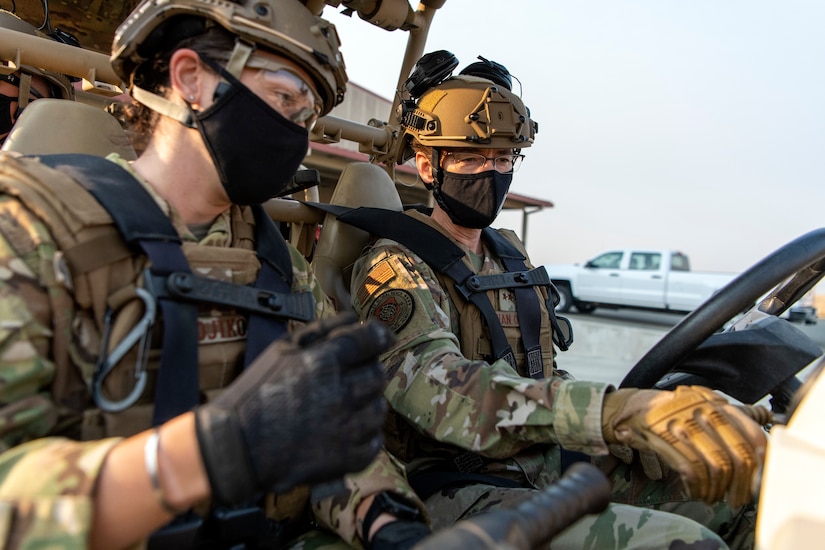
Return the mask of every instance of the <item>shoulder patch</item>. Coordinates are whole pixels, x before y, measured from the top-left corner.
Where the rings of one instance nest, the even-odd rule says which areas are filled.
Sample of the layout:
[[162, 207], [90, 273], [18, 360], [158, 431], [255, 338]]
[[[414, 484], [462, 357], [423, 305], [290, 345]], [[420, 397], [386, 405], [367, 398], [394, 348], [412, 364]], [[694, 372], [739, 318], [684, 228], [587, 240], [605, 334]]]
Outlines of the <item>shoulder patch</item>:
[[383, 285], [397, 276], [388, 259], [384, 259], [371, 268], [371, 270], [358, 291], [357, 298], [360, 303], [365, 303], [370, 296], [381, 288], [382, 284]]
[[412, 317], [415, 309], [414, 301], [410, 292], [402, 289], [392, 289], [383, 293], [375, 299], [368, 311], [367, 318], [372, 318], [386, 325], [396, 333], [408, 324]]

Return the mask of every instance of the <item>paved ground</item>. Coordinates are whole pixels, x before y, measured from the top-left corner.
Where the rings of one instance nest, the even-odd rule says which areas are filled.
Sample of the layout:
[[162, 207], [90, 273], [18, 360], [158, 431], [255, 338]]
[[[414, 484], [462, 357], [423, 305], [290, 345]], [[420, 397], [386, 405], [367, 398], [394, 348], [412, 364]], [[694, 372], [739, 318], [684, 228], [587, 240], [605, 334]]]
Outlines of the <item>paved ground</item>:
[[[557, 359], [560, 368], [567, 370], [580, 380], [602, 381], [617, 384], [640, 358], [676, 324], [684, 317], [678, 315], [628, 311], [622, 310], [607, 310], [587, 315], [571, 313], [565, 315], [573, 322], [575, 340], [570, 350], [559, 355]], [[794, 324], [825, 350], [825, 321], [821, 321], [815, 325]]]

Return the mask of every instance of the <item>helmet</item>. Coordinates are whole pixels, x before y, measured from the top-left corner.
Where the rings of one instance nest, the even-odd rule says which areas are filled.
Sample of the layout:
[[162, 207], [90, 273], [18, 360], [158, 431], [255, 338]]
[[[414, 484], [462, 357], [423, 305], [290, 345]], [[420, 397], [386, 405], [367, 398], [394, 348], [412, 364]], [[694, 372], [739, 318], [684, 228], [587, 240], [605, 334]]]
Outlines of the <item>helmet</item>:
[[408, 142], [413, 139], [425, 146], [500, 149], [520, 149], [532, 145], [538, 124], [530, 119], [530, 113], [520, 98], [509, 90], [509, 73], [497, 71], [495, 80], [476, 76], [477, 71], [469, 70], [472, 65], [461, 75], [450, 77], [424, 91], [419, 98], [403, 101], [398, 111], [398, 121], [404, 131], [404, 145], [399, 152], [399, 163], [407, 160], [412, 154]]
[[237, 36], [243, 41], [290, 59], [306, 70], [316, 84], [323, 103], [322, 114], [326, 114], [343, 99], [347, 80], [343, 59], [339, 51], [340, 44], [334, 24], [314, 15], [298, 0], [144, 0], [121, 25], [115, 33], [111, 57], [113, 68], [122, 79], [131, 86], [135, 72], [143, 62], [150, 58], [159, 50], [161, 41], [166, 40], [170, 30], [170, 21], [177, 16], [195, 16], [205, 20], [200, 32], [204, 32], [211, 20]]
[[[22, 79], [12, 74], [18, 72], [22, 75], [38, 76], [44, 79], [50, 87], [52, 96], [56, 98], [69, 99], [74, 99], [74, 89], [69, 79], [62, 74], [27, 65], [22, 65], [10, 73], [8, 65], [5, 70], [0, 69], [3, 79], [19, 87], [20, 91], [21, 105], [28, 104], [29, 91], [28, 86], [30, 85], [26, 79]], [[0, 27], [38, 37], [50, 39], [49, 36], [39, 31], [33, 26], [12, 13], [5, 10], [0, 10]]]

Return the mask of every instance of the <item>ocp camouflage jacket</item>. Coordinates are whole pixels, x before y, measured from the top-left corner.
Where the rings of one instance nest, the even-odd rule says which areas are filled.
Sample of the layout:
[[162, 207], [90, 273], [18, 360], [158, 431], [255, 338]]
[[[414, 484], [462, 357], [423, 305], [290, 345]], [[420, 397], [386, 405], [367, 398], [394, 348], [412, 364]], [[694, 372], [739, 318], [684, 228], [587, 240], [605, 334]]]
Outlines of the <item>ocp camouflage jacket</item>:
[[[402, 243], [380, 238], [354, 265], [352, 285], [353, 306], [363, 319], [375, 318], [388, 324], [397, 332], [398, 344], [383, 357], [387, 379], [385, 394], [394, 413], [387, 424], [388, 449], [407, 462], [410, 472], [436, 467], [437, 463], [469, 451], [499, 464], [487, 470], [505, 471], [500, 462], [518, 463], [523, 476], [532, 481], [545, 462], [541, 455], [556, 443], [569, 450], [595, 454], [608, 453], [601, 430], [601, 407], [606, 384], [576, 381], [553, 369], [552, 353], [544, 353], [545, 373], [551, 376], [539, 381], [516, 371], [503, 359], [491, 361], [484, 355], [487, 327], [474, 327], [479, 344], [469, 343], [461, 331], [471, 304], [457, 303], [445, 279]], [[520, 345], [515, 303], [507, 288], [488, 292], [512, 348], [517, 351]], [[485, 246], [481, 257], [465, 248], [464, 263], [476, 274], [504, 273], [503, 263]], [[549, 330], [541, 330], [543, 350], [553, 350]], [[417, 212], [407, 212], [413, 216], [447, 234], [428, 217]], [[522, 247], [513, 233], [504, 231], [506, 238]], [[480, 315], [472, 322], [482, 324]]]
[[[132, 327], [140, 312], [133, 294], [148, 260], [140, 255], [124, 254], [107, 212], [72, 179], [33, 160], [2, 154], [0, 162], [0, 394], [0, 541], [13, 541], [23, 547], [47, 539], [63, 548], [85, 548], [92, 519], [95, 481], [108, 452], [122, 438], [150, 428], [154, 374], [157, 369], [162, 333], [153, 334], [148, 368], [149, 382], [138, 403], [120, 413], [105, 412], [95, 407], [89, 394], [100, 347], [107, 309], [117, 313], [110, 325], [113, 343]], [[194, 273], [239, 284], [253, 283], [261, 266], [254, 252], [254, 218], [248, 208], [234, 206], [214, 220], [204, 238], [198, 240], [170, 207], [142, 182], [182, 237], [184, 251]], [[233, 309], [210, 305], [201, 307], [198, 314], [200, 389], [206, 399], [231, 382], [242, 369], [247, 325], [242, 314]], [[355, 542], [355, 509], [364, 496], [380, 490], [392, 490], [414, 499], [399, 467], [384, 452], [368, 469], [346, 481], [350, 491], [319, 511], [335, 509], [335, 522], [325, 520], [350, 542]], [[311, 291], [319, 318], [334, 313], [303, 256], [290, 245], [293, 274], [293, 291]], [[277, 520], [290, 521], [309, 513], [308, 489], [302, 487], [289, 494], [270, 497], [268, 511]], [[103, 387], [112, 400], [127, 394], [134, 387], [134, 357], [126, 357]], [[127, 169], [129, 165], [118, 158], [111, 159]]]

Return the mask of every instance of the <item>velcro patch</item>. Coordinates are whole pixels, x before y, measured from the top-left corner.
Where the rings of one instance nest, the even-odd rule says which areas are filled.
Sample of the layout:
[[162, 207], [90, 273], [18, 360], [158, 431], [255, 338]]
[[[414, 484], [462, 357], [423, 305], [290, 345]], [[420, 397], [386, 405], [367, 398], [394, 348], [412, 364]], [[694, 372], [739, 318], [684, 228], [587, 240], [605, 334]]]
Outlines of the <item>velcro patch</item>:
[[248, 322], [245, 316], [241, 315], [225, 315], [227, 316], [209, 317], [198, 317], [198, 340], [200, 344], [208, 344], [242, 340], [246, 338], [248, 327]]
[[405, 290], [399, 289], [391, 289], [377, 297], [369, 308], [368, 314], [367, 318], [373, 318], [386, 325], [395, 332], [397, 332], [405, 327], [410, 321], [413, 315], [415, 306], [411, 293]]
[[517, 313], [513, 312], [500, 312], [496, 312], [500, 323], [502, 327], [516, 327], [520, 326]]
[[383, 260], [370, 269], [369, 274], [358, 292], [357, 298], [360, 303], [364, 303], [367, 299], [383, 285], [394, 278], [396, 275], [395, 271], [388, 260]]

